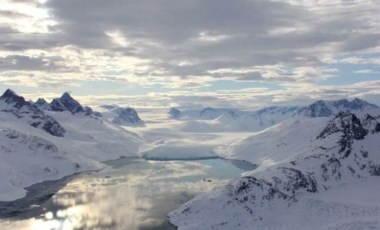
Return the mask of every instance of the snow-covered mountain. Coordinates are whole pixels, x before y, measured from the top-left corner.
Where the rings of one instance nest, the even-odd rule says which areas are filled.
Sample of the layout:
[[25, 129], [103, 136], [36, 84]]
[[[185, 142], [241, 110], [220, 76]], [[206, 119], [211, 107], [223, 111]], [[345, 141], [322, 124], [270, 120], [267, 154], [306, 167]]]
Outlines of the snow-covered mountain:
[[37, 107], [42, 110], [51, 111], [52, 109], [50, 103], [48, 103], [44, 98], [40, 98], [33, 104]]
[[[380, 183], [380, 141], [380, 125], [379, 120], [375, 118], [380, 110], [375, 106], [359, 100], [355, 100], [350, 103], [325, 103], [317, 102], [303, 110], [298, 110], [307, 116], [298, 116], [262, 131], [237, 144], [226, 154], [238, 159], [245, 159], [260, 165], [258, 169], [248, 173], [222, 188], [210, 193], [201, 195], [187, 203], [169, 215], [170, 221], [181, 229], [351, 229], [356, 229], [355, 226], [378, 226], [380, 222], [380, 202], [368, 204], [367, 198], [376, 199], [377, 190], [380, 186], [372, 186]], [[328, 200], [333, 196], [337, 196], [344, 186], [351, 187], [349, 192], [358, 191], [347, 198]], [[356, 184], [367, 185], [363, 188], [355, 188]]]
[[108, 115], [106, 112], [106, 116], [110, 119], [116, 124], [123, 126], [143, 126], [145, 123], [139, 116], [136, 110], [132, 108], [128, 107], [127, 108], [123, 108], [117, 105], [105, 105], [101, 106], [108, 111]]
[[73, 114], [84, 114], [89, 116], [100, 117], [102, 115], [98, 112], [93, 111], [90, 107], [84, 106], [83, 106], [77, 101], [67, 92], [64, 92], [61, 97], [53, 99], [49, 105], [48, 107], [44, 102], [38, 101], [36, 102], [37, 106], [42, 105], [40, 108], [46, 107], [48, 110], [61, 112], [68, 111], [72, 113]]
[[194, 120], [200, 120], [209, 121], [213, 120], [226, 113], [231, 112], [242, 115], [243, 114], [249, 114], [249, 112], [238, 110], [240, 109], [222, 108], [217, 108], [205, 107], [207, 108], [200, 109], [180, 110], [176, 108], [173, 108], [169, 110], [168, 114], [170, 119]]
[[311, 118], [330, 117], [342, 112], [351, 112], [349, 111], [360, 113], [364, 111], [380, 116], [380, 111], [377, 106], [356, 98], [351, 101], [344, 99], [336, 101], [325, 101], [321, 100], [306, 106], [277, 106], [264, 108], [254, 112], [244, 112], [237, 110], [225, 110], [205, 109], [206, 113], [209, 118], [216, 114], [221, 113], [217, 118], [210, 120], [199, 119], [186, 122], [179, 127], [179, 130], [186, 132], [239, 132], [243, 131], [254, 132], [260, 131], [273, 126], [282, 122], [295, 117], [307, 117]]
[[12, 117], [12, 119], [16, 118], [20, 123], [24, 123], [29, 125], [35, 128], [41, 129], [54, 136], [60, 137], [64, 137], [65, 130], [54, 118], [46, 114], [41, 110], [30, 102], [25, 101], [23, 97], [16, 94], [11, 89], [7, 89], [0, 98], [0, 115], [2, 118], [7, 117]]
[[[122, 156], [138, 156], [139, 150], [143, 143], [140, 137], [101, 117], [86, 113], [86, 109], [82, 111], [77, 109], [79, 104], [73, 103], [74, 99], [66, 95], [62, 103], [68, 111], [40, 110], [35, 103], [29, 102], [11, 90], [7, 90], [0, 98], [0, 176], [0, 200], [11, 200], [19, 198], [26, 194], [24, 188], [33, 184], [47, 180], [58, 179], [76, 172], [91, 169], [97, 169], [103, 166], [101, 161], [118, 158]], [[74, 113], [68, 109], [73, 109]]]
[[300, 107], [297, 111], [298, 114], [302, 114], [308, 117], [327, 117], [338, 114], [340, 112], [354, 112], [358, 113], [362, 112], [370, 113], [375, 115], [379, 115], [379, 108], [375, 105], [369, 103], [360, 99], [356, 98], [350, 102], [346, 99], [339, 100], [335, 101], [326, 101], [320, 100], [308, 106], [304, 107]]

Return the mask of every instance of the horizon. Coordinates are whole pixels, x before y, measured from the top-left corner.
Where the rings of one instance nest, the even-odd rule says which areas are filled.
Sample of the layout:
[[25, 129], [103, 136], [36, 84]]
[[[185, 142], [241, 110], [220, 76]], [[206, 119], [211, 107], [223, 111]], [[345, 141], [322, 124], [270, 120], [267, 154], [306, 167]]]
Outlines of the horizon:
[[101, 1], [82, 0], [78, 1], [40, 0], [21, 1], [15, 0], [5, 0], [0, 11], [0, 71], [0, 91], [10, 88], [29, 98], [53, 98], [65, 91], [70, 92], [86, 104], [117, 104], [140, 108], [184, 107], [189, 108], [209, 107], [230, 108], [258, 108], [281, 105], [305, 105], [317, 100], [331, 100], [360, 98], [376, 105], [380, 98], [380, 8], [378, 2], [365, 0], [345, 1], [341, 0], [327, 1], [260, 0], [216, 1], [210, 0], [202, 1], [198, 0], [179, 2], [173, 0], [153, 2], [143, 0], [138, 2], [117, 0], [105, 4]]
[[[250, 111], [252, 112], [257, 111], [263, 109], [273, 107], [270, 105], [253, 109], [250, 109], [238, 107], [211, 107], [207, 106], [201, 107], [188, 107], [190, 108], [182, 107], [170, 107], [152, 108], [134, 107], [128, 106], [128, 104], [124, 105], [118, 104], [97, 104], [89, 105], [82, 102], [81, 101], [81, 97], [77, 97], [69, 92], [65, 91], [61, 93], [61, 94], [54, 97], [49, 98], [39, 97], [35, 99], [30, 99], [18, 93], [12, 89], [11, 88], [7, 88], [3, 93], [0, 93], [1, 96], [7, 92], [9, 90], [18, 96], [24, 97], [23, 98], [27, 101], [32, 101], [30, 102], [36, 103], [39, 99], [43, 99], [44, 100], [48, 103], [50, 104], [53, 100], [53, 99], [57, 99], [61, 97], [65, 94], [67, 94], [75, 100], [77, 100], [81, 105], [90, 106], [94, 106], [94, 108], [101, 108], [102, 106], [109, 105], [114, 105], [124, 107], [128, 107], [139, 110], [140, 108], [141, 110], [148, 109], [165, 109], [169, 110], [174, 108], [182, 110], [190, 110], [209, 109], [207, 108], [214, 109], [235, 109], [245, 111]], [[343, 98], [335, 100], [317, 100], [312, 102], [308, 104], [287, 104], [276, 106], [274, 107], [298, 107], [307, 106], [315, 103], [319, 101], [330, 102], [335, 102], [343, 100], [348, 100], [346, 101], [352, 102], [355, 100], [362, 100], [368, 103], [376, 106], [380, 108], [380, 106], [379, 105], [375, 103], [371, 103], [365, 100], [356, 97], [351, 99]]]

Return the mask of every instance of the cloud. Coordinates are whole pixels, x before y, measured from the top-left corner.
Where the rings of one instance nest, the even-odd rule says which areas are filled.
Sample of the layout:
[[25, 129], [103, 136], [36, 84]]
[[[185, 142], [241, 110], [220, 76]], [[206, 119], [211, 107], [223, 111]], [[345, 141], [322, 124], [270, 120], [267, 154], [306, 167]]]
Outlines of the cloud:
[[33, 57], [21, 55], [11, 55], [4, 57], [0, 57], [0, 70], [28, 70], [32, 71], [37, 70], [42, 71], [40, 70], [51, 71], [63, 71], [67, 70], [65, 66], [60, 66], [59, 61], [60, 63], [63, 59], [60, 57]]
[[[44, 1], [6, 0], [0, 14], [2, 21], [0, 28], [0, 65], [2, 83], [38, 87], [47, 87], [63, 85], [81, 87], [88, 82], [98, 81], [138, 87], [164, 93], [156, 95], [160, 100], [147, 96], [154, 106], [177, 104], [183, 106], [200, 106], [208, 103], [218, 106], [245, 106], [249, 103], [259, 105], [266, 103], [282, 103], [286, 101], [304, 102], [321, 97], [349, 97], [353, 95], [364, 95], [363, 91], [346, 86], [339, 64], [380, 66], [379, 58], [380, 52], [380, 6], [378, 1], [358, 0], [306, 0], [302, 1], [288, 0], [155, 0], [115, 0], [111, 1], [95, 0], [54, 0]], [[235, 92], [226, 92], [216, 86], [221, 80], [241, 85]], [[98, 88], [104, 94], [114, 95], [112, 88]], [[340, 78], [340, 85], [328, 85], [331, 78]], [[150, 105], [148, 101], [134, 97], [138, 105]], [[373, 73], [364, 67], [355, 74]], [[256, 88], [261, 84], [270, 84], [264, 91]], [[367, 89], [366, 84], [358, 84], [363, 89]], [[370, 89], [373, 95], [377, 94], [376, 89]], [[246, 92], [244, 88], [248, 88], [254, 93]]]
[[[374, 3], [354, 1], [349, 4], [337, 1], [323, 8], [315, 8], [316, 2], [308, 1], [309, 5], [291, 4], [286, 2], [257, 0], [253, 1], [241, 0], [232, 2], [227, 0], [185, 1], [166, 0], [158, 1], [126, 1], [118, 0], [106, 3], [99, 0], [63, 1], [51, 0], [47, 4], [58, 23], [55, 28], [61, 35], [60, 39], [64, 42], [84, 48], [114, 49], [138, 58], [150, 60], [153, 69], [163, 69], [164, 75], [184, 77], [201, 76], [211, 70], [218, 68], [246, 68], [251, 66], [284, 64], [289, 66], [318, 68], [324, 65], [322, 59], [337, 52], [349, 52], [376, 46], [380, 35], [374, 30], [378, 25], [370, 26], [364, 16], [369, 12], [373, 12]], [[110, 38], [109, 31], [116, 31], [119, 42], [115, 42], [115, 36]], [[357, 11], [352, 12], [356, 17], [346, 17], [351, 10], [357, 6]], [[248, 76], [236, 76], [237, 81]], [[193, 63], [190, 65], [180, 65], [184, 62]], [[295, 81], [288, 76], [289, 81]]]
[[380, 74], [380, 71], [378, 71], [367, 69], [363, 69], [365, 70], [359, 70], [355, 71], [355, 73], [360, 74]]

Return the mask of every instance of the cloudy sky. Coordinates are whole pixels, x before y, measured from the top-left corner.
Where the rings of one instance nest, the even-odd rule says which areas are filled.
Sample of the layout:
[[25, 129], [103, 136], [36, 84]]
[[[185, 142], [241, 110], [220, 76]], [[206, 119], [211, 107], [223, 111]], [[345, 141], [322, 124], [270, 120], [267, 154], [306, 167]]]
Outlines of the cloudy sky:
[[254, 108], [274, 104], [303, 104], [318, 99], [332, 99], [360, 97], [374, 103], [380, 102], [380, 0], [132, 0], [0, 0], [0, 90], [11, 88], [29, 98], [43, 97], [50, 98], [67, 91], [89, 104], [118, 103], [137, 107], [202, 106]]

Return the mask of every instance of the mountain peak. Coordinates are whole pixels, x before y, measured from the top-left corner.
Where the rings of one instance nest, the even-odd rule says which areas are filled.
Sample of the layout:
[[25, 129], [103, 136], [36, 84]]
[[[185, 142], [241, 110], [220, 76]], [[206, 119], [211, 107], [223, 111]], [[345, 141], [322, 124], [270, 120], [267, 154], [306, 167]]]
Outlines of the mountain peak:
[[47, 104], [48, 102], [43, 98], [37, 98], [39, 99], [35, 102], [38, 104]]
[[9, 89], [7, 89], [3, 94], [1, 97], [1, 98], [5, 98], [9, 97], [18, 96], [13, 90]]
[[68, 92], [64, 92], [60, 98], [56, 99], [55, 99], [51, 102], [51, 106], [53, 111], [62, 111], [67, 110], [73, 113], [80, 112], [84, 112], [84, 110], [81, 104], [72, 97]]
[[13, 90], [9, 89], [7, 89], [0, 98], [8, 104], [14, 103], [14, 107], [19, 108], [20, 108], [26, 104], [27, 103], [24, 98], [24, 97], [17, 95]]
[[40, 109], [45, 110], [51, 110], [51, 107], [49, 103], [43, 98], [39, 98], [34, 104], [36, 106]]
[[69, 92], [64, 92], [60, 98], [60, 99], [65, 100], [75, 100], [70, 94]]

